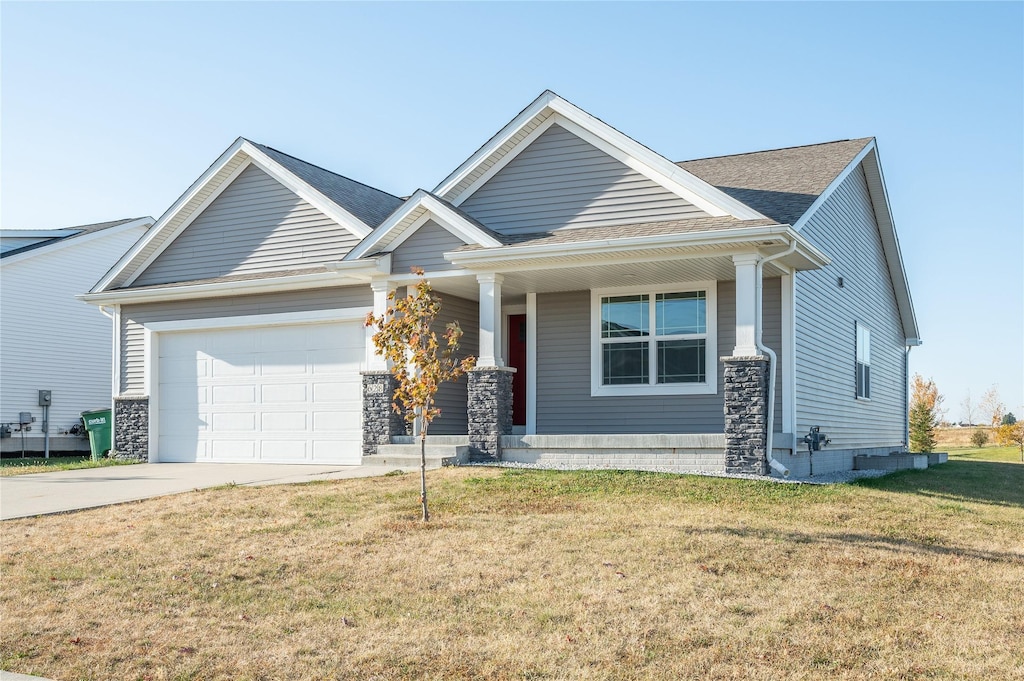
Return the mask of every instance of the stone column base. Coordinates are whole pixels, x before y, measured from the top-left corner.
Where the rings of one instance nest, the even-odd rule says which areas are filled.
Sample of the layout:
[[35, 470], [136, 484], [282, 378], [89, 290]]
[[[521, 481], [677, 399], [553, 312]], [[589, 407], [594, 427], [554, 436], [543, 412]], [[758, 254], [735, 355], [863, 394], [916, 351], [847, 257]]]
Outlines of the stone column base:
[[141, 461], [149, 461], [149, 396], [120, 396], [113, 399], [113, 448], [110, 453], [110, 458]]
[[738, 357], [727, 356], [720, 358], [724, 365], [724, 401], [726, 445], [725, 450], [725, 469], [727, 473], [741, 473], [762, 475], [766, 473], [768, 358], [764, 356]]
[[468, 398], [467, 402], [469, 439], [469, 444], [473, 460], [500, 460], [500, 436], [510, 434], [512, 429], [512, 379], [516, 369], [509, 367], [477, 367], [468, 372]]
[[396, 413], [392, 407], [393, 397], [397, 382], [393, 375], [387, 371], [362, 371], [363, 410], [362, 427], [363, 437], [362, 452], [364, 456], [371, 456], [377, 453], [377, 446], [390, 444], [392, 435], [405, 435], [405, 422], [401, 414]]

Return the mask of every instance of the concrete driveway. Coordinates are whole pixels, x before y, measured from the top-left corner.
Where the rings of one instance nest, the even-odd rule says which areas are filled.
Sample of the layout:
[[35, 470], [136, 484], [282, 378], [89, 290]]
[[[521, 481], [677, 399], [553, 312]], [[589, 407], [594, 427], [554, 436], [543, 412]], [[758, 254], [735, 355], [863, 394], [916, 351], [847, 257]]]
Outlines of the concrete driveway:
[[400, 469], [390, 466], [285, 465], [277, 464], [146, 463], [140, 464], [68, 471], [61, 471], [0, 478], [0, 520], [50, 514], [104, 506], [230, 484], [258, 486], [306, 482], [310, 481], [378, 476]]

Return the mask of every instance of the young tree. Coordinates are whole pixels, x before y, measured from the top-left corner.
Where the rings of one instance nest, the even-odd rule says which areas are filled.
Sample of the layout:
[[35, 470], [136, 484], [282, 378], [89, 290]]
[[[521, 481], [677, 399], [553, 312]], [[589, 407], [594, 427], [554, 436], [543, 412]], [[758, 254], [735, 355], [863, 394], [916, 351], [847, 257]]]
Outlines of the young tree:
[[936, 443], [935, 434], [935, 429], [938, 418], [939, 407], [943, 399], [932, 380], [925, 380], [918, 374], [914, 374], [911, 385], [911, 400], [909, 412], [910, 446], [915, 451], [928, 453], [933, 451]]
[[441, 302], [424, 276], [423, 270], [415, 267], [411, 271], [420, 277], [411, 294], [399, 300], [392, 291], [388, 298], [392, 303], [382, 317], [376, 317], [371, 313], [366, 316], [366, 326], [378, 329], [372, 338], [375, 348], [391, 363], [391, 372], [397, 381], [392, 408], [408, 421], [419, 421], [421, 445], [421, 504], [423, 521], [429, 521], [427, 500], [425, 448], [429, 423], [442, 412], [435, 404], [435, 396], [442, 383], [456, 380], [475, 365], [475, 358], [471, 356], [459, 360], [455, 355], [463, 333], [457, 321], [447, 324], [443, 334], [444, 348], [440, 343], [432, 327], [441, 308]]
[[966, 423], [968, 426], [975, 425], [974, 422], [975, 414], [977, 407], [972, 400], [970, 390], [968, 389], [966, 396], [961, 403], [961, 410]]
[[1005, 410], [1005, 407], [1001, 400], [996, 386], [994, 385], [985, 392], [978, 406], [978, 410], [982, 419], [987, 420], [989, 425], [995, 426], [999, 425]]
[[1024, 422], [1020, 421], [1016, 421], [1013, 423], [1008, 423], [999, 426], [997, 430], [997, 439], [1000, 445], [1005, 446], [1018, 446], [1020, 453], [1021, 461], [1024, 462]]
[[970, 437], [971, 443], [977, 448], [983, 448], [989, 439], [989, 435], [986, 431], [979, 428], [973, 431]]

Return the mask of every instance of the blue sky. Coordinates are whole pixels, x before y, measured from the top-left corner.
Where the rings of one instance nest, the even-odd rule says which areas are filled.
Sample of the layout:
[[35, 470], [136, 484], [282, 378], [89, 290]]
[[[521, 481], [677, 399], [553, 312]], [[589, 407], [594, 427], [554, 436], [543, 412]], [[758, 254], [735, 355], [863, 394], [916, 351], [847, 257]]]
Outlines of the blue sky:
[[54, 228], [131, 216], [160, 215], [239, 134], [398, 195], [435, 185], [544, 89], [550, 89], [674, 161], [862, 136], [876, 136], [925, 345], [912, 351], [911, 370], [936, 379], [953, 419], [968, 389], [976, 399], [993, 384], [1019, 416], [1024, 404], [1024, 3], [378, 3], [4, 3], [0, 7], [0, 143], [0, 225], [9, 228]]

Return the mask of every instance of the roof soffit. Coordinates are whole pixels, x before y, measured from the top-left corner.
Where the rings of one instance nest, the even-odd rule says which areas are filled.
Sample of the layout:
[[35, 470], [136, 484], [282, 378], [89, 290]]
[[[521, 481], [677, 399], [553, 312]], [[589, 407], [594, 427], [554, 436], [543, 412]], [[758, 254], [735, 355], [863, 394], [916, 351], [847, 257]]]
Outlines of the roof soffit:
[[556, 123], [631, 168], [713, 216], [730, 215], [742, 220], [761, 219], [765, 216], [579, 108], [550, 91], [546, 91], [494, 136], [472, 156], [436, 187], [433, 193], [458, 206], [489, 180], [550, 126]]

